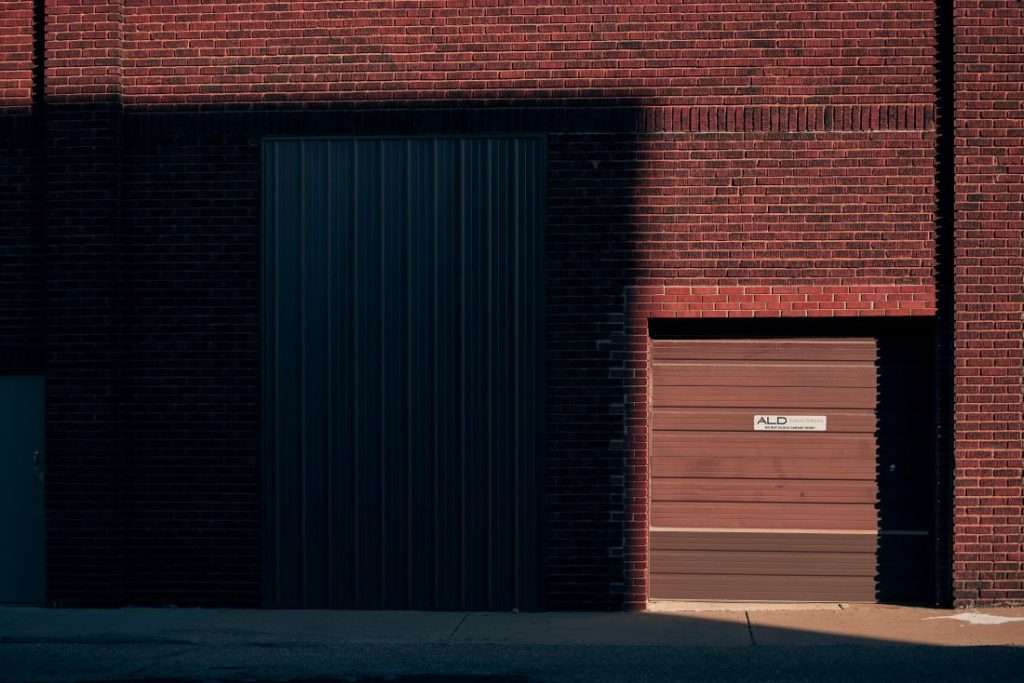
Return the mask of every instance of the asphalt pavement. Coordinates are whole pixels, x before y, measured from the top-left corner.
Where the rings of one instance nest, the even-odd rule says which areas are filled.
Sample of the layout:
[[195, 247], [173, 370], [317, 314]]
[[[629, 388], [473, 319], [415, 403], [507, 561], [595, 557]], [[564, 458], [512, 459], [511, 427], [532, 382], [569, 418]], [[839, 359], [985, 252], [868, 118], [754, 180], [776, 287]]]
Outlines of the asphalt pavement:
[[786, 608], [770, 605], [659, 605], [643, 613], [468, 613], [148, 609], [82, 610], [0, 608], [0, 681], [236, 681], [453, 683], [519, 683], [553, 681], [997, 681], [1004, 683], [1020, 680], [1024, 662], [1024, 609], [951, 611], [869, 606], [821, 605]]

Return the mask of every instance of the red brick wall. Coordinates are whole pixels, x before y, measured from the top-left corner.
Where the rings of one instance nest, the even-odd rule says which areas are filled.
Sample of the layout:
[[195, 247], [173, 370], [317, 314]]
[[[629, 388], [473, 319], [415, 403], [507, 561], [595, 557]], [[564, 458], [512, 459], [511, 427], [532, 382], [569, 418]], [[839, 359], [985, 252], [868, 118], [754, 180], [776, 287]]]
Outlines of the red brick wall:
[[1024, 603], [1024, 509], [1022, 505], [1024, 469], [1024, 5], [1013, 0], [985, 1], [956, 0], [956, 42], [956, 481], [954, 591], [958, 604]]
[[[549, 134], [548, 317], [548, 432], [545, 593], [548, 607], [637, 607], [646, 599], [646, 326], [651, 317], [931, 315], [935, 310], [935, 3], [928, 1], [650, 3], [458, 0], [241, 3], [48, 1], [47, 90], [50, 99], [51, 207], [51, 591], [56, 600], [197, 604], [258, 602], [258, 325], [258, 141], [266, 134], [541, 132]], [[994, 396], [988, 374], [971, 379], [971, 348], [983, 357], [992, 338], [965, 316], [991, 316], [1006, 294], [969, 289], [993, 272], [975, 256], [1009, 221], [962, 202], [959, 215], [981, 242], [960, 241], [960, 416], [961, 502], [968, 501], [965, 464], [1020, 456], [1020, 394], [1000, 393], [1017, 446], [969, 411]], [[975, 577], [1011, 572], [989, 544], [979, 550]], [[1001, 312], [1005, 345], [1019, 332], [1020, 308]], [[1011, 168], [980, 183], [1000, 183], [1017, 172]], [[973, 499], [1012, 495], [1003, 485]], [[980, 601], [1004, 600], [1007, 594], [983, 593]], [[1008, 0], [998, 12], [1020, 11]]]
[[122, 89], [121, 55], [124, 26], [124, 0], [47, 0], [45, 14], [46, 88], [48, 101], [54, 104], [64, 103], [107, 102], [120, 96]]
[[574, 96], [606, 96], [612, 92], [658, 104], [685, 102], [760, 104], [932, 102], [934, 4], [928, 0], [895, 2], [849, 0], [824, 4], [753, 0], [687, 3], [606, 1], [573, 3], [553, 0], [414, 0], [393, 3], [374, 0], [215, 3], [201, 0], [125, 4], [125, 96], [130, 104], [241, 101], [445, 99]]
[[0, 0], [0, 80], [0, 112], [6, 109], [26, 109], [31, 106], [32, 75], [33, 19], [33, 0]]

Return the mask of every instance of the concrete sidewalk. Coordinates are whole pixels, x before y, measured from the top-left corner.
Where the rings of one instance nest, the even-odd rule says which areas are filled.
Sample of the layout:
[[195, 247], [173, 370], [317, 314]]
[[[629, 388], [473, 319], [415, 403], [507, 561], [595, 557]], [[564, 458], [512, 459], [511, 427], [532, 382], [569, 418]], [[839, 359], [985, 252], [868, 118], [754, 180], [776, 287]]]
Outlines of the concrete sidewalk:
[[[1024, 665], [1024, 609], [995, 609], [966, 612], [873, 606], [820, 605], [785, 608], [775, 605], [656, 605], [645, 613], [481, 613], [365, 612], [168, 609], [67, 610], [0, 607], [0, 680], [36, 681], [121, 680], [155, 678], [186, 680], [296, 680], [304, 677], [337, 680], [366, 680], [430, 674], [437, 680], [527, 680], [627, 680], [640, 671], [646, 680], [680, 680], [678, 667], [685, 662], [691, 674], [704, 666], [714, 680], [764, 680], [765, 666], [773, 667], [775, 680], [800, 680], [808, 672], [849, 681], [872, 672], [878, 681], [902, 671], [903, 676], [931, 669], [932, 681], [957, 671], [973, 681], [991, 673], [993, 680], [1014, 680], [1020, 671], [1000, 679], [999, 667]], [[919, 668], [904, 672], [898, 664], [918, 661]], [[853, 658], [840, 673], [833, 666], [844, 658]], [[983, 668], [970, 666], [974, 657]]]
[[1024, 608], [960, 611], [861, 605], [743, 605], [662, 603], [640, 613], [526, 613], [264, 610], [163, 608], [83, 609], [0, 608], [0, 643], [167, 643], [190, 644], [302, 643], [505, 643], [546, 645], [590, 644], [740, 647], [775, 645], [826, 645], [855, 639], [866, 643], [950, 646], [979, 645], [1024, 645]]

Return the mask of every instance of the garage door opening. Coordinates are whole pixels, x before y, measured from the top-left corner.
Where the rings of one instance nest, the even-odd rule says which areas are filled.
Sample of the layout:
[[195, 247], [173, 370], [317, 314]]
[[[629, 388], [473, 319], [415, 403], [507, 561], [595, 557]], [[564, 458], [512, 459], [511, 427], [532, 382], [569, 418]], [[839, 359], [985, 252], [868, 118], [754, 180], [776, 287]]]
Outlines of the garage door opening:
[[936, 599], [936, 520], [939, 485], [936, 466], [936, 409], [933, 354], [927, 335], [855, 335], [848, 336], [676, 338], [654, 335], [651, 348], [650, 593], [651, 599], [706, 600], [869, 602], [932, 604]]

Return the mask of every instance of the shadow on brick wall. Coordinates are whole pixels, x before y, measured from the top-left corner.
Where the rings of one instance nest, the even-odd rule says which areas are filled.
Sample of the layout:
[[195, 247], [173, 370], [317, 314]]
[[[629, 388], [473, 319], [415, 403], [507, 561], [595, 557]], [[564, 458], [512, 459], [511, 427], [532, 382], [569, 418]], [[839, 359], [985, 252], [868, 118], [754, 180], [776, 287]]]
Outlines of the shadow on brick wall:
[[32, 115], [26, 111], [0, 112], [0, 240], [0, 371], [36, 369], [42, 365], [41, 340], [42, 320], [40, 303], [42, 264], [42, 251], [34, 213], [35, 151], [32, 144]]
[[260, 604], [260, 216], [261, 142], [267, 136], [546, 134], [548, 149], [545, 261], [547, 412], [543, 502], [542, 607], [604, 609], [643, 604], [644, 531], [626, 521], [646, 507], [646, 465], [631, 462], [635, 439], [627, 421], [638, 390], [631, 378], [627, 294], [635, 276], [631, 220], [640, 161], [637, 134], [644, 124], [642, 112], [628, 99], [554, 99], [397, 103], [372, 107], [332, 106], [184, 108], [124, 110], [110, 104], [53, 106], [48, 114], [49, 164], [46, 170], [47, 316], [49, 479], [48, 489], [49, 593], [53, 604], [253, 605]]

